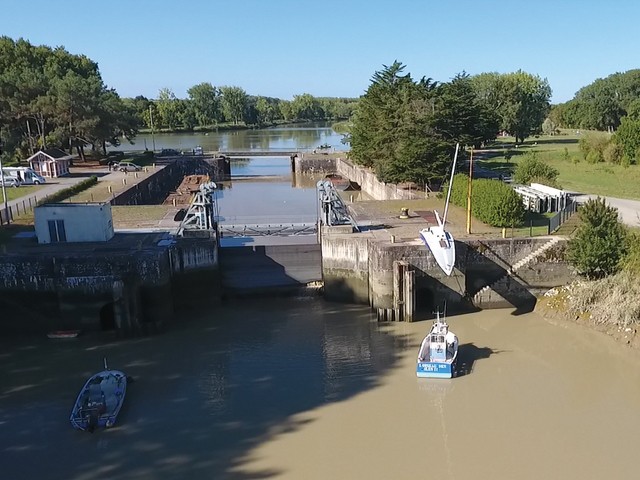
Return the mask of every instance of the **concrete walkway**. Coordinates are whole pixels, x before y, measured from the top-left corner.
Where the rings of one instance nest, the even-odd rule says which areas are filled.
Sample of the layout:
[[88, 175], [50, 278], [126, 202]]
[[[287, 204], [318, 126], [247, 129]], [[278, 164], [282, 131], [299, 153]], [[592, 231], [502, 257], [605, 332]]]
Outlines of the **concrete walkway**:
[[[600, 197], [605, 199], [607, 205], [618, 209], [620, 220], [625, 224], [632, 227], [640, 227], [640, 201], [635, 200], [623, 199], [612, 197]], [[584, 203], [588, 200], [597, 198], [597, 196], [595, 195], [584, 194], [586, 195], [578, 195], [573, 198], [579, 203]]]

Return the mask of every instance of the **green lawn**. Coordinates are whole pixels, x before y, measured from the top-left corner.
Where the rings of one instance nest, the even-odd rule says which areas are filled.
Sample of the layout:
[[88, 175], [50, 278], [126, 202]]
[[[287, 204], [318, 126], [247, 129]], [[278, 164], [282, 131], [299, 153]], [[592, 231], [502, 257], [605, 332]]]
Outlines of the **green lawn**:
[[[27, 198], [33, 195], [37, 192], [40, 187], [38, 186], [22, 186], [17, 188], [11, 187], [5, 187], [6, 192], [8, 201], [23, 197]], [[4, 198], [1, 186], [0, 189], [0, 203], [4, 203]]]
[[[488, 169], [500, 171], [505, 173], [513, 171], [520, 157], [526, 152], [535, 151], [540, 159], [548, 163], [559, 171], [558, 182], [563, 189], [585, 193], [622, 198], [635, 199], [640, 199], [640, 165], [632, 165], [626, 168], [621, 166], [606, 163], [590, 164], [586, 162], [582, 153], [579, 148], [579, 140], [584, 133], [578, 135], [574, 130], [555, 136], [541, 136], [537, 138], [531, 137], [523, 144], [515, 148], [513, 137], [502, 137], [494, 144], [485, 149], [474, 152], [478, 157], [477, 165]], [[593, 132], [589, 134], [607, 134]]]

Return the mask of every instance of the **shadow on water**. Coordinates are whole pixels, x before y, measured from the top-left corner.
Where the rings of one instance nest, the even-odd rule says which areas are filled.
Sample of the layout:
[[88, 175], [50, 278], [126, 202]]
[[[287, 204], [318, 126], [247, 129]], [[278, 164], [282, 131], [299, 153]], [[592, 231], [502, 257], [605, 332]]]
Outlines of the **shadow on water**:
[[[164, 334], [115, 342], [106, 334], [90, 334], [63, 343], [25, 337], [2, 341], [0, 384], [0, 458], [6, 478], [100, 479], [105, 478], [211, 478], [242, 479], [275, 478], [287, 472], [274, 470], [249, 471], [247, 466], [254, 448], [282, 434], [298, 430], [311, 421], [306, 414], [326, 404], [343, 401], [377, 386], [379, 379], [399, 362], [401, 339], [380, 329], [368, 308], [329, 303], [319, 299], [280, 299], [243, 300], [208, 309], [195, 308], [182, 315]], [[73, 430], [67, 420], [76, 395], [87, 377], [101, 368], [102, 357], [108, 357], [110, 368], [119, 369], [137, 380], [130, 387], [116, 428], [91, 435]]]
[[457, 378], [472, 373], [475, 362], [479, 360], [487, 359], [492, 355], [500, 353], [500, 351], [496, 351], [488, 347], [479, 347], [471, 343], [459, 344], [456, 374]]

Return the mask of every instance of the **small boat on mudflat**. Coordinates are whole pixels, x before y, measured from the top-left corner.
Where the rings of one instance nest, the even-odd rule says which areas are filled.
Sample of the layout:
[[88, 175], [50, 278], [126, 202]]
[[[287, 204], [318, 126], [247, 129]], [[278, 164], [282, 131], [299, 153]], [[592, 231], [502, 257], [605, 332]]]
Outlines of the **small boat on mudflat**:
[[51, 339], [64, 339], [77, 338], [80, 333], [80, 330], [58, 330], [56, 331], [52, 331], [47, 333], [47, 337]]
[[432, 326], [430, 331], [422, 341], [418, 355], [417, 362], [416, 373], [418, 377], [447, 378], [451, 378], [455, 376], [455, 372], [458, 350], [458, 339], [456, 335], [448, 329], [449, 327], [445, 320], [440, 317], [440, 313], [437, 311], [437, 317]]
[[70, 418], [71, 423], [73, 427], [80, 430], [92, 432], [97, 428], [108, 428], [114, 425], [123, 403], [127, 387], [127, 376], [121, 371], [108, 369], [106, 358], [104, 358], [104, 370], [91, 376], [85, 384], [79, 394], [74, 405]]

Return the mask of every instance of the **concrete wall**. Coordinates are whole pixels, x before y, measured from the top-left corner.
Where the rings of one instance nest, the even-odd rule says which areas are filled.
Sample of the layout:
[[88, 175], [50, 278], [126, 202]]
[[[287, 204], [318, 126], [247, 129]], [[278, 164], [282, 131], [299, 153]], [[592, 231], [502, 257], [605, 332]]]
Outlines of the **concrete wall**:
[[113, 198], [111, 202], [112, 205], [149, 205], [162, 203], [171, 190], [175, 190], [180, 184], [183, 178], [188, 175], [204, 174], [209, 175], [212, 181], [218, 181], [227, 178], [230, 172], [229, 159], [221, 157], [213, 158], [202, 157], [200, 158], [189, 157], [178, 159], [159, 169], [152, 175], [144, 179], [136, 179], [135, 173], [129, 173], [126, 178], [131, 187]]
[[368, 238], [362, 236], [334, 233], [341, 231], [338, 227], [322, 227], [321, 238], [322, 260], [322, 275], [324, 283], [324, 296], [329, 300], [365, 304], [369, 303], [369, 255], [370, 251]]
[[[219, 293], [217, 244], [209, 239], [191, 239], [185, 242], [179, 239], [176, 243], [164, 246], [127, 247], [124, 243], [109, 248], [97, 243], [95, 250], [89, 248], [68, 252], [37, 247], [0, 256], [0, 328], [11, 330], [50, 330], [76, 328], [84, 330], [103, 330], [113, 329], [125, 333], [143, 332], [150, 328], [157, 328], [172, 320], [175, 305], [183, 306], [190, 295], [212, 301]], [[140, 242], [132, 239], [131, 244]]]
[[378, 180], [375, 174], [372, 170], [353, 164], [345, 158], [340, 157], [336, 159], [336, 169], [337, 173], [346, 178], [359, 184], [362, 190], [368, 195], [376, 200], [390, 200], [407, 199], [424, 198], [424, 192], [420, 191], [403, 189], [394, 184], [387, 184]]
[[[430, 313], [446, 304], [449, 311], [474, 309], [473, 297], [482, 287], [492, 284], [509, 272], [510, 267], [543, 245], [548, 239], [489, 240], [465, 242], [456, 241], [457, 260], [453, 274], [447, 277], [437, 265], [429, 250], [421, 242], [393, 243], [376, 241], [364, 234], [327, 234], [323, 228], [322, 243], [324, 287], [327, 299], [367, 304], [376, 309], [389, 309], [397, 306], [394, 284], [394, 266], [397, 262], [406, 261], [415, 276], [416, 308], [418, 312]], [[487, 299], [480, 305], [484, 308], [511, 307], [528, 307], [535, 302], [535, 297], [550, 288], [567, 283], [576, 278], [564, 258], [564, 243], [560, 242], [557, 246], [546, 252], [521, 269], [501, 287], [495, 286], [500, 292], [491, 291], [494, 300]], [[494, 299], [501, 293], [499, 301]]]

